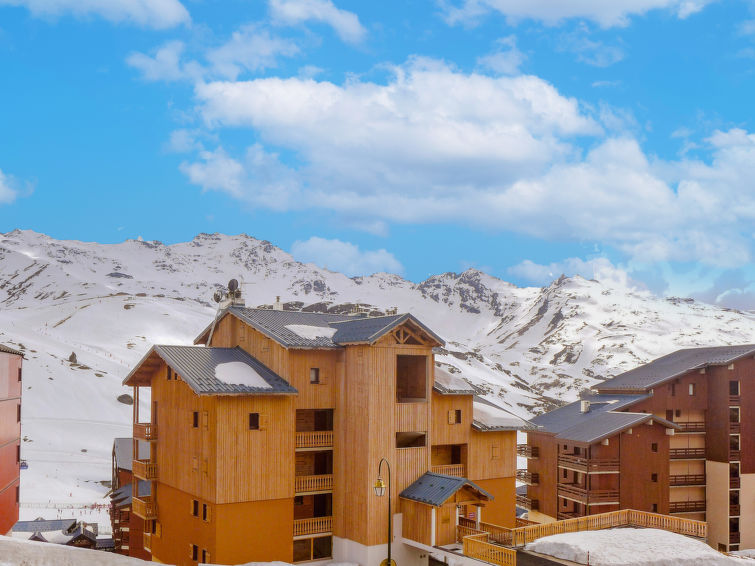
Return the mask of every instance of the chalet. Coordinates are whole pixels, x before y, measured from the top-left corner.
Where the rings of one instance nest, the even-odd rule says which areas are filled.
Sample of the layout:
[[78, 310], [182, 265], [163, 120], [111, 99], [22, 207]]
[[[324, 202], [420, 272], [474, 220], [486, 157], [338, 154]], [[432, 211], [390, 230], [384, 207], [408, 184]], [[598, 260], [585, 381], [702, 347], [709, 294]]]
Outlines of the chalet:
[[[144, 519], [130, 512], [132, 503], [131, 494], [133, 481], [132, 468], [134, 443], [133, 438], [116, 438], [113, 445], [112, 456], [112, 471], [110, 515], [113, 535], [113, 550], [117, 553], [147, 560], [151, 558], [149, 551], [144, 549], [142, 539], [144, 528]], [[138, 445], [140, 460], [149, 459], [149, 444], [141, 441]], [[149, 496], [150, 482], [140, 481], [138, 487], [140, 496]]]
[[[132, 498], [132, 512], [145, 520], [145, 543], [156, 561], [185, 565], [207, 562], [230, 564], [276, 560], [288, 562], [336, 561], [378, 566], [391, 543], [394, 558], [404, 564], [427, 564], [428, 548], [455, 541], [455, 528], [462, 515], [514, 527], [515, 516], [516, 431], [527, 423], [476, 396], [477, 391], [464, 381], [435, 367], [433, 350], [444, 341], [410, 313], [371, 317], [244, 307], [236, 294], [191, 346], [154, 345], [123, 381], [134, 388], [134, 439], [150, 442], [150, 457], [133, 461], [133, 477], [151, 482], [150, 493]], [[140, 414], [140, 389], [150, 388], [149, 416]]]
[[70, 519], [47, 520], [39, 518], [32, 521], [19, 521], [13, 526], [12, 533], [13, 538], [21, 538], [34, 541], [93, 549], [97, 549], [97, 525], [90, 525]]
[[22, 368], [23, 353], [7, 346], [0, 344], [0, 536], [9, 533], [19, 517], [20, 473], [21, 458], [20, 451]]
[[528, 484], [527, 495], [518, 497], [519, 503], [530, 509], [529, 518], [540, 522], [595, 514], [618, 509], [636, 509], [708, 521], [708, 543], [722, 551], [755, 548], [755, 419], [755, 345], [682, 349], [598, 384], [578, 401], [532, 419], [541, 429], [528, 432], [527, 444], [519, 447], [519, 454], [527, 458], [527, 469], [516, 472], [519, 479]]

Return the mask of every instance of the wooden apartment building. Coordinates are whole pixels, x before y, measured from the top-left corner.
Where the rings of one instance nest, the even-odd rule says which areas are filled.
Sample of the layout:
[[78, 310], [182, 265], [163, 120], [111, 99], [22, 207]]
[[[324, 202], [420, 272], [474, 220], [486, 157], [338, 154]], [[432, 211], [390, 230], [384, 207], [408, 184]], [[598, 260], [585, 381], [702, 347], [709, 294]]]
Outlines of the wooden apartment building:
[[[146, 560], [151, 560], [151, 553], [143, 547], [144, 519], [132, 513], [132, 490], [134, 486], [134, 479], [132, 474], [134, 441], [130, 438], [114, 438], [112, 454], [112, 470], [110, 515], [114, 547], [114, 552]], [[139, 454], [137, 460], [145, 460], [150, 458], [150, 451], [149, 444], [145, 442], [138, 443]], [[138, 480], [139, 496], [150, 496], [150, 483], [145, 480]]]
[[20, 467], [21, 462], [20, 453], [22, 369], [23, 353], [4, 345], [0, 344], [0, 536], [9, 533], [19, 517]]
[[[393, 504], [393, 557], [403, 564], [424, 564], [428, 556], [422, 545], [453, 543], [458, 517], [485, 515], [485, 520], [507, 526], [515, 525], [516, 430], [525, 423], [479, 398], [467, 383], [444, 372], [436, 382], [433, 350], [444, 342], [410, 313], [374, 317], [246, 308], [236, 303], [225, 307], [191, 346], [154, 346], [123, 381], [134, 388], [134, 437], [150, 443], [150, 458], [133, 461], [133, 477], [151, 481], [150, 496], [133, 498], [132, 512], [145, 519], [145, 542], [155, 561], [184, 565], [206, 562], [233, 564], [255, 561], [303, 562], [325, 560], [377, 566], [386, 556], [388, 514], [386, 497], [378, 497], [374, 490], [381, 457], [391, 464], [391, 493]], [[150, 387], [150, 416], [139, 412], [141, 391]], [[442, 483], [443, 496], [422, 494]]]
[[527, 445], [519, 446], [519, 454], [528, 458], [527, 470], [518, 470], [518, 478], [528, 484], [527, 495], [519, 498], [520, 504], [530, 509], [530, 519], [544, 521], [586, 515], [627, 508], [681, 516], [708, 521], [708, 543], [719, 550], [755, 549], [755, 345], [682, 349], [598, 384], [579, 401], [534, 418], [531, 422], [541, 429], [528, 432]]

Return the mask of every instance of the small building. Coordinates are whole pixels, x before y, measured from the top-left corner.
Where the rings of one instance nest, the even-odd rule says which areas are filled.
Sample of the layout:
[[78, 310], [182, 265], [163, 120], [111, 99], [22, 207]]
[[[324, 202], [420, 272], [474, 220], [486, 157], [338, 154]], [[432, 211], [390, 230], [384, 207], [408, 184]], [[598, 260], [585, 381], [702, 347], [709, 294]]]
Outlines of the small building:
[[13, 537], [41, 542], [93, 549], [97, 548], [97, 540], [98, 532], [97, 525], [86, 524], [73, 519], [47, 520], [40, 518], [31, 521], [19, 521], [13, 526], [12, 533]]
[[9, 533], [19, 517], [21, 449], [21, 401], [23, 352], [0, 344], [0, 536]]
[[[151, 554], [149, 550], [144, 548], [143, 540], [144, 526], [144, 519], [132, 513], [133, 459], [134, 438], [115, 438], [112, 453], [112, 474], [110, 514], [112, 529], [112, 550], [116, 553], [151, 561]], [[149, 459], [149, 444], [145, 442], [137, 443], [139, 454], [139, 459]], [[150, 496], [150, 483], [145, 481], [140, 481], [138, 487], [140, 496]]]

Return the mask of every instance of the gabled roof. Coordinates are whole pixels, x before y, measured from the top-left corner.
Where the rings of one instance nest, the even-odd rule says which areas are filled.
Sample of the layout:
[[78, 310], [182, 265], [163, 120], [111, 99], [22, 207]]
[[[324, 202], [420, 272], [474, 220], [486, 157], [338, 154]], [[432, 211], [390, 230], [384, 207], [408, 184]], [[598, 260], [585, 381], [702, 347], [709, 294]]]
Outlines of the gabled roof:
[[701, 369], [708, 366], [727, 365], [741, 358], [755, 355], [755, 343], [745, 345], [685, 349], [679, 350], [631, 370], [618, 375], [595, 386], [594, 389], [598, 391], [624, 390], [639, 391], [646, 391], [660, 384], [685, 374], [691, 371]]
[[442, 505], [459, 490], [466, 486], [477, 492], [482, 499], [487, 500], [494, 500], [492, 495], [468, 479], [429, 472], [427, 472], [401, 492], [399, 497], [438, 507]]
[[475, 396], [473, 402], [473, 418], [472, 427], [482, 432], [503, 431], [530, 430], [538, 428], [528, 421], [519, 417], [497, 405], [481, 397]]
[[5, 353], [22, 356], [23, 357], [24, 356], [23, 352], [20, 351], [12, 348], [3, 344], [0, 344], [0, 352]]
[[202, 331], [194, 343], [206, 343], [213, 325], [229, 314], [234, 316], [285, 347], [296, 349], [316, 349], [339, 348], [347, 344], [372, 343], [396, 327], [406, 322], [415, 325], [438, 345], [443, 345], [444, 341], [412, 315], [406, 314], [372, 317], [310, 312], [260, 309], [232, 306], [220, 312], [215, 320]]
[[[114, 438], [113, 451], [115, 462], [115, 467], [119, 469], [132, 470], [133, 452], [133, 438]], [[144, 441], [139, 441], [139, 455], [138, 459], [149, 459], [150, 455], [149, 443]]]
[[474, 395], [479, 392], [474, 386], [458, 376], [454, 375], [444, 368], [436, 366], [435, 371], [433, 390], [443, 395]]
[[[116, 507], [130, 506], [132, 502], [132, 483], [127, 483], [110, 494], [111, 500]], [[138, 491], [140, 497], [149, 496], [151, 493], [151, 482], [144, 480], [138, 480]]]
[[[233, 395], [244, 394], [296, 394], [297, 390], [277, 374], [239, 347], [229, 348], [221, 348], [198, 346], [179, 346], [155, 345], [123, 381], [125, 385], [147, 384], [145, 380], [152, 374], [156, 366], [156, 359], [162, 359], [197, 394]], [[139, 374], [144, 366], [146, 376]], [[248, 377], [248, 384], [243, 384], [244, 377]]]
[[[598, 395], [592, 394], [583, 394], [581, 399], [530, 419], [531, 423], [539, 427], [542, 431], [557, 434], [581, 423], [590, 420], [600, 413], [610, 411], [620, 411], [640, 401], [651, 397], [646, 394], [641, 395], [607, 394]], [[579, 408], [581, 400], [590, 401], [590, 408], [588, 413], [582, 413]]]
[[37, 519], [32, 521], [18, 521], [12, 528], [12, 532], [28, 532], [32, 533], [37, 532], [67, 531], [75, 526], [78, 520], [74, 519], [61, 519], [51, 520]]

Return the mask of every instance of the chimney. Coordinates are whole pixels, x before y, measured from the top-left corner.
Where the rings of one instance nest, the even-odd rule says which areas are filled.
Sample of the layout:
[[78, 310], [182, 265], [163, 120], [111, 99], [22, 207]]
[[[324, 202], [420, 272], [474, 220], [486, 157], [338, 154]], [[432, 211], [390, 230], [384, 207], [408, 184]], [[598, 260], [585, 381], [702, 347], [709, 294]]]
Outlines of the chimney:
[[283, 305], [280, 299], [280, 296], [276, 296], [276, 300], [274, 304], [273, 305], [273, 310], [282, 311], [283, 309]]
[[581, 400], [580, 403], [580, 412], [583, 413], [588, 413], [590, 409], [590, 401], [586, 400]]

